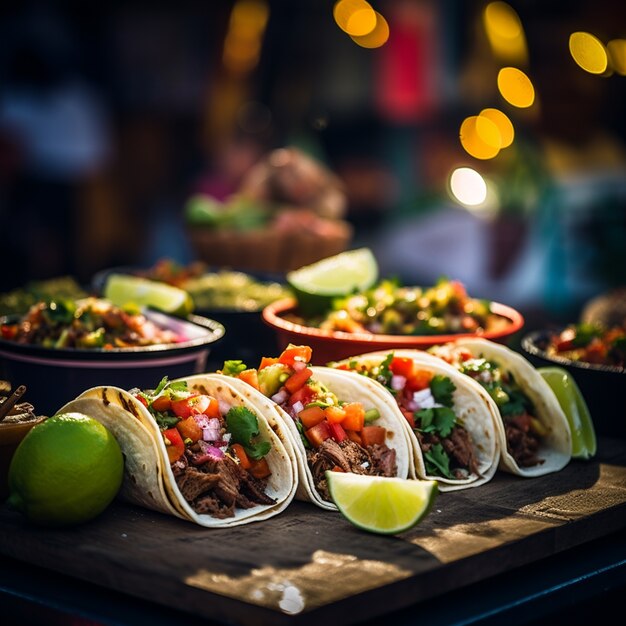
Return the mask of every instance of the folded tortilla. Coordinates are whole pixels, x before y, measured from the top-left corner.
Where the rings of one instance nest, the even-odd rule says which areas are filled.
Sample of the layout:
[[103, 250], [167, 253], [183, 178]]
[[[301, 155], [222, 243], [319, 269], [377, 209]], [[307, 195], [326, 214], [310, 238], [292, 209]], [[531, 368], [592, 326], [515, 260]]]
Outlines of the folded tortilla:
[[[500, 468], [516, 475], [527, 477], [535, 477], [558, 471], [567, 465], [572, 455], [572, 441], [570, 428], [566, 417], [553, 391], [533, 365], [521, 355], [505, 346], [488, 340], [471, 338], [458, 340], [452, 343], [433, 348], [429, 351], [455, 366], [460, 366], [462, 353], [470, 353], [473, 358], [482, 358], [495, 363], [512, 375], [534, 406], [534, 417], [543, 425], [548, 433], [540, 439], [540, 446], [536, 454], [540, 462], [536, 465], [521, 467], [512, 455], [508, 446], [505, 422], [495, 401], [486, 393], [498, 417], [497, 430], [501, 451]], [[480, 383], [470, 376], [466, 376], [476, 388], [485, 389]]]
[[[466, 477], [452, 478], [428, 472], [422, 448], [418, 436], [403, 415], [399, 413], [412, 449], [416, 476], [421, 479], [438, 480], [440, 492], [452, 491], [479, 486], [489, 481], [494, 475], [498, 466], [500, 450], [496, 429], [497, 418], [488, 395], [481, 389], [476, 389], [456, 370], [439, 359], [422, 351], [406, 349], [397, 349], [363, 354], [330, 364], [334, 367], [341, 366], [349, 366], [356, 371], [363, 370], [369, 371], [374, 367], [380, 366], [389, 356], [391, 351], [395, 357], [411, 359], [418, 370], [427, 372], [432, 375], [443, 375], [450, 379], [455, 387], [452, 398], [453, 404], [452, 408], [457, 418], [457, 423], [468, 432], [477, 471], [469, 473]], [[396, 399], [391, 390], [381, 383], [366, 377], [362, 374], [358, 374], [375, 385], [379, 393], [385, 396], [386, 402], [393, 404], [395, 410], [399, 411]]]
[[[347, 402], [360, 402], [367, 408], [376, 408], [381, 416], [374, 423], [386, 429], [386, 446], [395, 450], [397, 471], [396, 476], [403, 478], [415, 477], [412, 452], [402, 423], [404, 419], [391, 404], [382, 397], [374, 383], [357, 374], [335, 370], [331, 368], [318, 366], [309, 366], [313, 373], [312, 377], [323, 384], [341, 400]], [[268, 406], [272, 407], [289, 434], [298, 463], [298, 487], [296, 493], [296, 499], [311, 502], [324, 509], [338, 510], [334, 503], [323, 498], [317, 489], [313, 470], [307, 458], [307, 452], [302, 437], [292, 417], [278, 405], [242, 380], [220, 374], [211, 374], [207, 377], [221, 381], [234, 387], [261, 410], [266, 410]]]
[[266, 457], [271, 472], [265, 490], [266, 495], [274, 500], [273, 504], [258, 504], [250, 508], [236, 508], [234, 516], [221, 519], [205, 513], [197, 513], [178, 488], [159, 426], [146, 407], [127, 391], [114, 387], [96, 387], [86, 391], [60, 409], [58, 413], [75, 411], [91, 416], [107, 427], [119, 442], [125, 461], [125, 474], [120, 496], [131, 503], [178, 517], [206, 527], [228, 527], [266, 519], [283, 511], [295, 496], [297, 471], [296, 459], [282, 422], [276, 418], [275, 411], [269, 411], [252, 404], [233, 388], [203, 375], [186, 378], [189, 390], [210, 395], [217, 399], [222, 407], [244, 406], [256, 414], [260, 439], [270, 442], [271, 448]]

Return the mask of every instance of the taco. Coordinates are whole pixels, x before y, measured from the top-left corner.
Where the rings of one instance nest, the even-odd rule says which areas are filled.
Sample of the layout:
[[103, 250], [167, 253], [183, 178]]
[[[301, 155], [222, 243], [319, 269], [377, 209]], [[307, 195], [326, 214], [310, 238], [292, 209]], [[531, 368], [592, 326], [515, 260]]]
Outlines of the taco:
[[521, 355], [502, 345], [483, 339], [462, 339], [428, 350], [452, 365], [471, 380], [473, 385], [483, 388], [489, 395], [498, 416], [497, 427], [501, 450], [500, 468], [521, 476], [530, 477], [543, 475], [561, 470], [571, 459], [571, 433], [567, 419], [553, 391], [533, 366]]
[[60, 410], [82, 412], [95, 418], [109, 428], [119, 442], [125, 457], [125, 476], [120, 496], [130, 502], [185, 519], [207, 527], [232, 526], [268, 518], [281, 512], [294, 497], [296, 488], [296, 461], [289, 438], [273, 412], [260, 410], [230, 386], [204, 376], [195, 376], [191, 379], [169, 381], [165, 377], [154, 390], [133, 389], [129, 392], [113, 387], [98, 387], [87, 390]]
[[329, 364], [341, 370], [356, 372], [376, 382], [380, 392], [396, 404], [403, 416], [408, 437], [413, 446], [416, 473], [419, 478], [437, 480], [441, 491], [450, 491], [478, 486], [492, 479], [498, 466], [499, 448], [496, 432], [496, 415], [488, 399], [458, 372], [436, 358], [421, 351], [397, 349], [391, 352], [372, 352]]
[[327, 509], [336, 510], [329, 493], [325, 474], [326, 470], [381, 476], [414, 477], [412, 454], [400, 415], [392, 404], [382, 397], [375, 385], [357, 374], [309, 365], [312, 352], [310, 347], [289, 345], [278, 358], [263, 358], [258, 368], [249, 368], [240, 361], [226, 361], [221, 372], [209, 376], [228, 381], [258, 406], [266, 406], [269, 399], [289, 432], [298, 459], [299, 479], [296, 497]]

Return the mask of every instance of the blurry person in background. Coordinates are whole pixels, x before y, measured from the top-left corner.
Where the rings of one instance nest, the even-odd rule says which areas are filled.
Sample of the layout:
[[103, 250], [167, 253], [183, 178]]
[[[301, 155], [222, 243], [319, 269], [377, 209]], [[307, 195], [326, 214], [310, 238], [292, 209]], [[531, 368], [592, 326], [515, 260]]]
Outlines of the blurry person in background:
[[12, 268], [2, 273], [1, 289], [22, 285], [28, 279], [45, 278], [66, 274], [84, 275], [79, 261], [82, 230], [89, 218], [80, 214], [85, 185], [96, 178], [109, 157], [109, 141], [106, 115], [99, 98], [81, 74], [82, 57], [70, 25], [44, 3], [24, 3], [21, 9], [4, 17], [0, 24], [0, 148], [3, 154], [0, 160], [1, 218], [5, 234], [0, 253], [3, 268]]

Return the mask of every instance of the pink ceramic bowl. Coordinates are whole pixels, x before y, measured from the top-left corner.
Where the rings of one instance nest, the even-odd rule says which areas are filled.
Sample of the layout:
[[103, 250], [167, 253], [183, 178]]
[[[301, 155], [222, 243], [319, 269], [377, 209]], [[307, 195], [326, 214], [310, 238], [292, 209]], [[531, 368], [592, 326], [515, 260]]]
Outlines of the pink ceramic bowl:
[[[318, 365], [323, 365], [329, 362], [372, 351], [408, 348], [425, 350], [434, 345], [445, 343], [463, 337], [475, 337], [477, 334], [416, 335], [392, 335], [340, 332], [304, 326], [285, 319], [285, 315], [295, 312], [297, 302], [293, 299], [283, 299], [270, 304], [262, 312], [263, 321], [275, 330], [279, 349], [283, 349], [289, 343], [311, 346], [312, 350], [312, 363]], [[525, 318], [516, 310], [500, 303], [491, 303], [492, 312], [505, 320], [504, 324], [496, 330], [484, 332], [478, 336], [487, 339], [503, 342], [523, 327]]]

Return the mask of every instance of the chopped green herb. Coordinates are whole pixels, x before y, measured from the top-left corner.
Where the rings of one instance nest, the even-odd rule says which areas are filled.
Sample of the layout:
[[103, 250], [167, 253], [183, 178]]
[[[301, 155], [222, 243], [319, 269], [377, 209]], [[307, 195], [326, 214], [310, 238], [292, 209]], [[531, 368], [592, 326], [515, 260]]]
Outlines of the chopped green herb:
[[451, 407], [453, 404], [453, 393], [456, 389], [456, 387], [449, 377], [443, 375], [437, 374], [432, 379], [430, 383], [430, 388], [433, 396], [436, 402], [442, 404], [447, 407]]
[[222, 369], [222, 373], [227, 376], [237, 377], [239, 373], [248, 369], [246, 365], [240, 360], [228, 360], [225, 361]]
[[427, 472], [432, 475], [438, 475], [449, 478], [454, 478], [450, 471], [450, 460], [448, 456], [445, 452], [441, 444], [437, 444], [432, 446], [424, 455]]
[[232, 442], [241, 444], [245, 449], [248, 455], [254, 459], [259, 459], [266, 455], [271, 449], [270, 443], [266, 441], [255, 442], [252, 440], [259, 435], [258, 419], [254, 413], [245, 407], [240, 406], [238, 407], [232, 407], [225, 416], [227, 427], [232, 436]]

